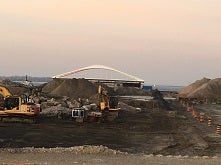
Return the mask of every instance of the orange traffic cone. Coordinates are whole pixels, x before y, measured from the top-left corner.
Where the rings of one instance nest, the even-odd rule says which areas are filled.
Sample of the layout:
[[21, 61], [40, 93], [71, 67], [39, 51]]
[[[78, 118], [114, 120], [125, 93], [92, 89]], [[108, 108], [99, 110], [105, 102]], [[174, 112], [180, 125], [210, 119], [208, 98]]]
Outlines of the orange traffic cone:
[[187, 112], [190, 112], [191, 111], [191, 107], [189, 105], [187, 108]]
[[216, 133], [219, 134], [221, 133], [221, 126], [219, 125], [217, 125]]
[[212, 123], [212, 121], [210, 117], [208, 120], [208, 127], [211, 127]]
[[196, 110], [192, 109], [192, 115], [194, 118], [195, 111]]
[[204, 112], [203, 114], [201, 111], [200, 115], [199, 119], [200, 117], [200, 122], [203, 122], [204, 120]]
[[205, 103], [208, 104], [208, 98], [206, 96], [205, 101]]
[[195, 118], [197, 118], [197, 111], [193, 110], [192, 112], [192, 116]]

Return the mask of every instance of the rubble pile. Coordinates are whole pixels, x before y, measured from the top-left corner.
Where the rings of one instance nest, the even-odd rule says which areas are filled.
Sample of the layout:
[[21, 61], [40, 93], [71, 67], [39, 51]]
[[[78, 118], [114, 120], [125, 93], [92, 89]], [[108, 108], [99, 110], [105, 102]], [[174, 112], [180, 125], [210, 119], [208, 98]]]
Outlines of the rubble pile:
[[1, 152], [16, 153], [31, 153], [29, 152], [38, 153], [59, 153], [70, 152], [73, 154], [112, 154], [116, 155], [118, 154], [125, 155], [129, 154], [126, 152], [122, 152], [118, 150], [114, 150], [109, 148], [105, 146], [99, 145], [100, 146], [90, 145], [84, 145], [82, 146], [77, 146], [65, 148], [61, 147], [51, 148], [36, 148], [32, 147], [20, 148], [0, 148], [0, 152], [3, 153]]

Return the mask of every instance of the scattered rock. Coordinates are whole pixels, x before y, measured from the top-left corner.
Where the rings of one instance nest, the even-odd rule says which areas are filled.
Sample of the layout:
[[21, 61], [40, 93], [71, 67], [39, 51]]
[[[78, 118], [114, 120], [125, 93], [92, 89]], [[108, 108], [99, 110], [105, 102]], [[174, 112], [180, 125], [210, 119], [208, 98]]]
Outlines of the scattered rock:
[[45, 153], [49, 152], [56, 153], [71, 152], [75, 154], [111, 154], [115, 155], [119, 154], [123, 155], [127, 155], [127, 152], [122, 152], [118, 150], [108, 149], [110, 148], [101, 145], [99, 146], [83, 145], [85, 146], [78, 146], [66, 148], [59, 147], [53, 148], [36, 148], [32, 147], [22, 148], [2, 148], [1, 147], [0, 152], [19, 153], [30, 153], [28, 152], [37, 153]]

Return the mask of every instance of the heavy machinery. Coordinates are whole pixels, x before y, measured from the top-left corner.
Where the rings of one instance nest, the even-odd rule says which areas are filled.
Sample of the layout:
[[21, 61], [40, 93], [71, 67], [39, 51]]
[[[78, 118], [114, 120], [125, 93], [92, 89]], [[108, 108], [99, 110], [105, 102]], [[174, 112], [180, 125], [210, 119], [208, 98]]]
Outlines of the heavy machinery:
[[72, 110], [72, 117], [78, 120], [75, 121], [83, 121], [83, 119], [89, 121], [101, 121], [99, 120], [106, 121], [112, 121], [116, 118], [118, 117], [119, 108], [118, 107], [118, 98], [114, 96], [110, 96], [108, 95], [108, 91], [104, 89], [100, 84], [98, 87], [98, 94], [97, 92], [98, 98], [97, 109], [95, 110], [90, 110], [83, 112], [84, 110], [81, 108], [76, 108]]
[[30, 119], [34, 121], [38, 113], [39, 115], [40, 109], [40, 105], [33, 103], [35, 102], [30, 102], [30, 101], [27, 96], [24, 96], [25, 98], [17, 96], [13, 96], [6, 87], [2, 86], [0, 86], [0, 95], [2, 95], [4, 100], [3, 102], [3, 106], [1, 107], [0, 114], [0, 120], [15, 118], [19, 119], [20, 120], [25, 120]]
[[118, 98], [114, 96], [110, 96], [108, 95], [108, 91], [104, 89], [100, 84], [98, 87], [98, 107], [99, 107], [101, 111], [116, 111], [120, 110], [118, 108]]
[[118, 103], [118, 98], [114, 96], [109, 96], [108, 91], [105, 89], [100, 85], [98, 87], [98, 107], [99, 109], [102, 113], [102, 120], [105, 121], [112, 121], [118, 117], [118, 110], [119, 112]]

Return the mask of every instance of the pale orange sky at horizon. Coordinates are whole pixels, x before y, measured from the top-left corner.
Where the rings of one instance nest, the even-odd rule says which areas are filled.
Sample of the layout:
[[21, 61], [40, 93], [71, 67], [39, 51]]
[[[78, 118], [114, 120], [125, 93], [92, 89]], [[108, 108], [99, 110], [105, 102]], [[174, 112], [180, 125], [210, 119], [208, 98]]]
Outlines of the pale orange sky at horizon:
[[158, 0], [154, 1], [146, 0], [84, 0], [77, 1], [69, 0], [37, 0], [9, 0], [0, 2], [0, 52], [3, 63], [1, 67], [0, 75], [17, 75], [44, 76], [51, 76], [90, 65], [101, 64], [109, 66], [137, 76], [144, 79], [146, 84], [162, 84], [185, 85], [203, 77], [213, 78], [220, 77], [221, 69], [220, 65], [221, 57], [221, 1], [215, 0], [188, 0], [184, 1], [170, 0]]

